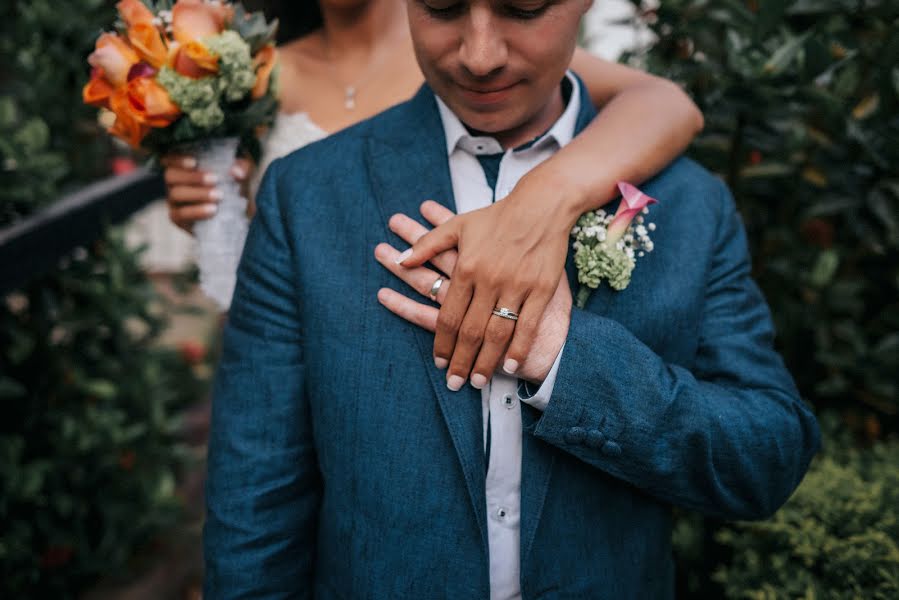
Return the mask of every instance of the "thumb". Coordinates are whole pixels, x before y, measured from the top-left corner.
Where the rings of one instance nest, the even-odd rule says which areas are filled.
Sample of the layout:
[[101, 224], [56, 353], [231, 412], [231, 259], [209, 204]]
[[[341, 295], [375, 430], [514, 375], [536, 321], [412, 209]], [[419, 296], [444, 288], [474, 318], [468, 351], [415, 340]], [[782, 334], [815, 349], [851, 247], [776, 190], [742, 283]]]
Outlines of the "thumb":
[[453, 219], [421, 236], [414, 244], [397, 258], [397, 263], [407, 268], [417, 267], [422, 265], [442, 252], [456, 248], [458, 243], [457, 225]]

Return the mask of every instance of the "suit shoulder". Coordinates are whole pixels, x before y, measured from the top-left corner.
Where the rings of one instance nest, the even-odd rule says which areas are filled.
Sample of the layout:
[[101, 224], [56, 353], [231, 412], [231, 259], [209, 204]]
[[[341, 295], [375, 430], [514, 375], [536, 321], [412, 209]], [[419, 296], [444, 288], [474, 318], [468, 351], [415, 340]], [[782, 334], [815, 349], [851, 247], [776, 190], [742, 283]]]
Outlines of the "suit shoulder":
[[714, 214], [719, 220], [735, 210], [734, 201], [728, 188], [722, 179], [691, 159], [681, 156], [644, 185], [644, 189], [646, 193], [667, 204], [674, 204], [679, 214]]

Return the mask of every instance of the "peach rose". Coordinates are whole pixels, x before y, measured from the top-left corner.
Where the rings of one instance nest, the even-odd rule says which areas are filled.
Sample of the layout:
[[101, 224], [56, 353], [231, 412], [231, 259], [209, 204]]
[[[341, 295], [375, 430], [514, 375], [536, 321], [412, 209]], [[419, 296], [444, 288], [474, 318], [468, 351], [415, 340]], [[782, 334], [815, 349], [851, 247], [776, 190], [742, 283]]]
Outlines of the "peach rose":
[[89, 55], [88, 60], [90, 65], [103, 71], [107, 80], [116, 88], [126, 83], [128, 72], [133, 65], [140, 61], [139, 55], [128, 43], [116, 34], [104, 33], [97, 40], [94, 52]]
[[117, 3], [116, 7], [121, 18], [129, 28], [137, 24], [148, 24], [152, 25], [155, 18], [153, 14], [145, 4], [139, 0], [123, 0]]
[[176, 104], [172, 102], [167, 91], [153, 79], [149, 77], [137, 77], [128, 82], [126, 89], [127, 110], [139, 123], [156, 128], [160, 128], [168, 126], [181, 115], [181, 110]]
[[251, 94], [252, 99], [259, 99], [265, 95], [269, 86], [270, 77], [277, 60], [277, 56], [276, 51], [273, 45], [269, 44], [264, 47], [258, 52], [254, 58], [254, 65], [256, 69], [256, 80], [253, 88]]
[[173, 55], [171, 63], [172, 68], [181, 75], [196, 79], [215, 74], [218, 70], [218, 56], [214, 55], [201, 42], [191, 41], [179, 46]]
[[128, 39], [133, 47], [143, 60], [155, 68], [158, 69], [166, 63], [168, 55], [168, 50], [160, 32], [154, 24], [138, 23], [129, 27], [127, 31]]
[[149, 131], [150, 127], [138, 121], [130, 106], [127, 90], [123, 88], [119, 88], [113, 92], [109, 100], [110, 108], [115, 114], [115, 121], [108, 131], [109, 133], [122, 139], [129, 143], [133, 148], [139, 148], [141, 141]]
[[178, 0], [172, 8], [172, 27], [175, 40], [181, 43], [185, 43], [221, 33], [226, 23], [233, 17], [233, 8], [220, 3], [212, 3], [201, 0]]
[[83, 100], [86, 104], [98, 107], [109, 108], [109, 98], [112, 93], [114, 88], [106, 79], [102, 69], [94, 68], [89, 81], [84, 87], [82, 92]]

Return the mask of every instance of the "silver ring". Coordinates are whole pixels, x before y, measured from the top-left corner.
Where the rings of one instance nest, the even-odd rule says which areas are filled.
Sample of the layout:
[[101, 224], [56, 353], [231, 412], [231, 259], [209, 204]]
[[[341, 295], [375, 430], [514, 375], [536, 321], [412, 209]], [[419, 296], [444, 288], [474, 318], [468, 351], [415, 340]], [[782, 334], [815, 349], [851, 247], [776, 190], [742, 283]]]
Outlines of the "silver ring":
[[436, 301], [440, 289], [444, 282], [444, 277], [438, 277], [433, 284], [429, 292], [429, 296]]
[[503, 307], [495, 307], [492, 312], [493, 315], [510, 320], [517, 321], [519, 317], [519, 315], [513, 311], [507, 308]]

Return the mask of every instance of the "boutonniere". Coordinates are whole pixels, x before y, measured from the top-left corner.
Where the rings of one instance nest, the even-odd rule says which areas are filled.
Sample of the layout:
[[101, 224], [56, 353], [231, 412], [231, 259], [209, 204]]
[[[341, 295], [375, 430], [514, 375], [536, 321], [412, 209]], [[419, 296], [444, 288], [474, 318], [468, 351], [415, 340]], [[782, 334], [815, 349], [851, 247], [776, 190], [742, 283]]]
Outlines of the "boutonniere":
[[579, 287], [576, 297], [576, 307], [584, 308], [592, 292], [605, 280], [614, 289], [620, 291], [627, 287], [638, 258], [653, 250], [653, 243], [648, 234], [655, 229], [655, 223], [645, 223], [644, 215], [648, 214], [648, 206], [658, 202], [629, 183], [619, 182], [618, 187], [622, 195], [622, 200], [616, 213], [612, 215], [601, 209], [590, 211], [580, 217], [570, 233], [574, 239], [575, 259]]

